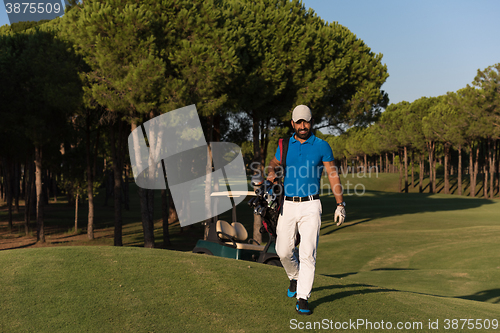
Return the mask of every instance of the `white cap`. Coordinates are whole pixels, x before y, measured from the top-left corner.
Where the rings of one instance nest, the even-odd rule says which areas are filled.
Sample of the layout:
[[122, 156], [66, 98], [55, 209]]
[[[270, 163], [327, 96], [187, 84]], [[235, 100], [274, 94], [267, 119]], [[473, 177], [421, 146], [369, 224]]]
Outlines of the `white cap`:
[[310, 121], [312, 117], [311, 111], [308, 106], [302, 105], [297, 105], [293, 111], [292, 115], [292, 119], [295, 123], [302, 119], [308, 122]]

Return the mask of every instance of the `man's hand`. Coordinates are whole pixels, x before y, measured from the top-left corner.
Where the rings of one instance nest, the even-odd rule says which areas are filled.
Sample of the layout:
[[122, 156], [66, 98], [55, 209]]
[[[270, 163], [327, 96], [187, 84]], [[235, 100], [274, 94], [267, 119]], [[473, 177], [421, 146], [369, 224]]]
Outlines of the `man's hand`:
[[340, 205], [339, 207], [338, 205], [334, 214], [334, 223], [336, 222], [337, 227], [338, 226], [342, 225], [345, 220], [346, 214], [345, 207]]
[[280, 161], [277, 160], [276, 157], [273, 157], [273, 158], [270, 162], [269, 166], [265, 168], [268, 173], [267, 176], [267, 180], [273, 183], [276, 177], [275, 169], [279, 166], [280, 166]]
[[276, 177], [276, 175], [274, 171], [270, 172], [269, 172], [267, 176], [267, 180], [271, 182], [272, 183], [273, 183]]

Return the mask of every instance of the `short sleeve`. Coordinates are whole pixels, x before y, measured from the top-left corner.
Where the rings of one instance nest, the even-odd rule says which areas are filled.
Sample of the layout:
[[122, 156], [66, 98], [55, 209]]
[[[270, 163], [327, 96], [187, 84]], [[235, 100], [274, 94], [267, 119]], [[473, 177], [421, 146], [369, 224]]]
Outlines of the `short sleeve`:
[[321, 143], [322, 143], [321, 148], [322, 158], [322, 162], [327, 162], [334, 161], [334, 158], [332, 150], [330, 146], [327, 142], [323, 140]]
[[276, 159], [281, 162], [281, 155], [279, 145], [278, 146], [275, 156]]

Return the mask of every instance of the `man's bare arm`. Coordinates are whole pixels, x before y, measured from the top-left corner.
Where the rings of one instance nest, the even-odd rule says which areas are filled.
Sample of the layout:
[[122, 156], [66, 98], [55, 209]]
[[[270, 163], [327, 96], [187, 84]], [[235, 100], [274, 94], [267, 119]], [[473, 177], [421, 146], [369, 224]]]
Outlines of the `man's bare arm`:
[[337, 204], [339, 204], [343, 202], [343, 191], [338, 173], [334, 161], [330, 161], [328, 162], [323, 162], [328, 178], [331, 188], [336, 200]]
[[273, 182], [276, 177], [275, 169], [279, 166], [281, 165], [280, 161], [276, 159], [275, 155], [271, 161], [270, 162], [268, 167], [267, 165], [265, 172], [266, 170], [268, 175], [266, 179], [272, 182]]

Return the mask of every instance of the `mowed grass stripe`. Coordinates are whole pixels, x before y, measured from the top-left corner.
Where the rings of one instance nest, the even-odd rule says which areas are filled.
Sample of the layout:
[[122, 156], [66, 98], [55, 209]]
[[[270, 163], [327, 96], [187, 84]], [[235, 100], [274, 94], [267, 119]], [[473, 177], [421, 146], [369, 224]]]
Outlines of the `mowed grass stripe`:
[[[233, 332], [255, 332], [288, 331], [292, 320], [304, 321], [293, 312], [294, 300], [285, 296], [286, 278], [282, 269], [259, 264], [181, 252], [135, 248], [97, 247], [57, 247], [6, 251], [0, 253], [0, 271], [4, 281], [0, 286], [0, 299], [2, 306], [0, 318], [2, 332]], [[369, 284], [355, 283], [342, 279], [317, 275], [310, 304], [314, 311], [312, 320], [350, 321], [358, 319], [391, 322], [422, 322], [425, 326], [429, 319], [460, 318], [466, 316], [493, 317], [498, 314], [498, 305], [401, 291]]]

